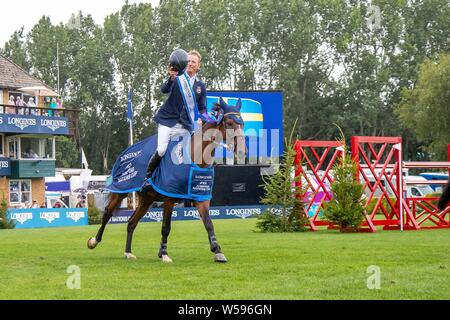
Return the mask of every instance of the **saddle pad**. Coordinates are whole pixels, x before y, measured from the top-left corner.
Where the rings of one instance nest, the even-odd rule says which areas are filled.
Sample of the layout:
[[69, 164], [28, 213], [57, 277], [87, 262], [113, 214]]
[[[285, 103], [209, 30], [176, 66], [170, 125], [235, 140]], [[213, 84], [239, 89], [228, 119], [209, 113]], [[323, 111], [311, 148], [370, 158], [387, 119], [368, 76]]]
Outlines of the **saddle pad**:
[[[163, 195], [175, 198], [192, 200], [201, 202], [212, 199], [212, 191], [214, 179], [214, 167], [200, 168], [190, 160], [190, 135], [175, 137], [169, 144], [168, 148], [160, 164], [154, 172], [149, 182], [156, 191]], [[153, 135], [129, 147], [122, 152], [117, 159], [112, 171], [112, 183], [105, 188], [109, 191], [116, 193], [127, 193], [141, 190], [143, 184], [149, 160], [156, 150], [157, 146], [157, 135]]]
[[171, 141], [165, 155], [158, 166], [149, 182], [158, 193], [175, 198], [187, 199], [200, 202], [203, 201], [211, 200], [212, 196], [212, 191], [214, 179], [214, 169], [212, 166], [207, 168], [200, 168], [190, 160], [190, 136], [183, 136], [181, 141]]
[[151, 156], [155, 151], [157, 147], [157, 135], [153, 135], [129, 147], [122, 152], [117, 159], [112, 170], [112, 183], [106, 187], [107, 190], [114, 193], [127, 193], [137, 191], [139, 191], [143, 184], [146, 173], [147, 166]]

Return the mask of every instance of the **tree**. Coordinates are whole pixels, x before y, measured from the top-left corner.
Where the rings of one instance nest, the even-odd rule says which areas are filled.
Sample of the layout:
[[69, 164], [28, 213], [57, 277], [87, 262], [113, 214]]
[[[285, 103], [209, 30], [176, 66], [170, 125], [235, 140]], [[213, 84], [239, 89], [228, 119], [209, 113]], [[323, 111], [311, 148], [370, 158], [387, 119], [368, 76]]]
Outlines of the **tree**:
[[80, 159], [80, 153], [78, 149], [74, 140], [74, 139], [62, 136], [56, 138], [56, 167], [63, 168], [75, 168], [79, 167], [81, 162]]
[[7, 216], [8, 205], [6, 200], [4, 196], [3, 197], [0, 203], [0, 229], [14, 229], [16, 224], [14, 220], [10, 220]]
[[418, 82], [416, 86], [412, 89], [404, 89], [402, 93], [402, 98], [401, 102], [397, 107], [396, 111], [402, 124], [416, 134], [417, 138], [424, 144], [424, 149], [432, 154], [434, 159], [446, 159], [447, 145], [450, 139], [450, 54], [442, 54], [437, 61], [429, 60], [425, 61], [420, 67]]
[[30, 66], [26, 52], [24, 30], [24, 26], [19, 30], [14, 32], [11, 36], [9, 41], [5, 43], [4, 49], [0, 49], [0, 54], [13, 61], [18, 65], [24, 69], [29, 72]]
[[291, 232], [306, 231], [306, 227], [308, 220], [305, 214], [302, 198], [302, 190], [301, 186], [293, 186], [294, 182], [298, 181], [299, 177], [293, 177], [296, 168], [295, 163], [296, 152], [294, 146], [292, 138], [294, 130], [292, 130], [290, 138], [285, 140], [286, 145], [282, 161], [277, 172], [269, 177], [265, 182], [264, 186], [265, 194], [261, 201], [263, 204], [268, 205], [268, 209], [258, 216], [257, 228], [264, 232]]
[[331, 184], [331, 190], [333, 194], [333, 198], [329, 201], [324, 203], [324, 218], [331, 223], [337, 224], [340, 228], [341, 232], [352, 231], [357, 231], [358, 226], [363, 222], [365, 213], [362, 198], [364, 194], [364, 186], [357, 181], [358, 171], [356, 162], [352, 159], [351, 154], [347, 152], [344, 135], [342, 134], [340, 140], [344, 148], [342, 159], [335, 164], [333, 168], [334, 172], [334, 180]]
[[294, 126], [294, 120], [297, 116], [301, 123], [296, 134], [304, 139], [332, 140], [335, 132], [331, 123], [337, 123], [349, 136], [362, 135], [403, 136], [406, 159], [416, 159], [421, 143], [412, 126], [399, 126], [393, 107], [401, 102], [403, 89], [411, 90], [417, 86], [419, 65], [427, 59], [436, 60], [438, 55], [449, 52], [450, 44], [448, 40], [450, 8], [443, 0], [416, 1], [398, 0], [258, 0], [254, 1], [224, 0], [165, 0], [155, 7], [148, 3], [130, 4], [127, 0], [120, 10], [109, 15], [102, 25], [96, 25], [91, 17], [80, 12], [67, 24], [52, 25], [49, 17], [43, 16], [26, 36], [22, 29], [14, 33], [1, 52], [53, 88], [57, 87], [56, 48], [59, 44], [59, 67], [60, 91], [66, 106], [80, 109], [81, 129], [86, 153], [95, 171], [108, 171], [118, 153], [126, 147], [128, 139], [128, 128], [125, 115], [128, 88], [132, 86], [135, 116], [134, 127], [135, 139], [139, 140], [155, 132], [156, 127], [151, 117], [166, 97], [158, 90], [167, 73], [167, 58], [175, 48], [196, 49], [203, 55], [201, 75], [209, 90], [283, 90], [284, 132], [290, 132]]

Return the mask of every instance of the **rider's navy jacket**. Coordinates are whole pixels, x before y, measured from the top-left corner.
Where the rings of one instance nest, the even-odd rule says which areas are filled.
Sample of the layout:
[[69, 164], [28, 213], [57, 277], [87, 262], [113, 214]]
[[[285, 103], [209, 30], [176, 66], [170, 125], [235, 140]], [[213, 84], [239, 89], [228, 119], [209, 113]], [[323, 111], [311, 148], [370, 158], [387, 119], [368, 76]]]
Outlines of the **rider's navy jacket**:
[[[184, 105], [182, 94], [179, 87], [178, 82], [169, 78], [169, 79], [162, 84], [161, 89], [161, 93], [170, 93], [166, 101], [157, 112], [155, 116], [155, 121], [168, 127], [173, 127], [179, 122], [189, 131], [193, 131], [193, 125], [190, 121], [189, 116]], [[195, 95], [199, 113], [200, 114], [207, 111], [206, 106], [206, 87], [204, 83], [196, 77], [193, 87], [193, 90]]]

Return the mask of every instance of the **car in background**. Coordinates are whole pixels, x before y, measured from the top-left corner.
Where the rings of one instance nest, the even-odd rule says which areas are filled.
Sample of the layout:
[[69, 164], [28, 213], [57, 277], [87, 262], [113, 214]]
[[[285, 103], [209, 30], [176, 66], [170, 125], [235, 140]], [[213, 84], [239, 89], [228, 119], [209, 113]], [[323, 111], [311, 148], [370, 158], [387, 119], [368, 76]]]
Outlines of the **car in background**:
[[[423, 172], [425, 173], [420, 173], [419, 176], [423, 177], [428, 180], [443, 180], [447, 181], [449, 180], [449, 176], [448, 172]], [[431, 184], [430, 186], [434, 191], [435, 192], [442, 192], [444, 185], [440, 184]]]

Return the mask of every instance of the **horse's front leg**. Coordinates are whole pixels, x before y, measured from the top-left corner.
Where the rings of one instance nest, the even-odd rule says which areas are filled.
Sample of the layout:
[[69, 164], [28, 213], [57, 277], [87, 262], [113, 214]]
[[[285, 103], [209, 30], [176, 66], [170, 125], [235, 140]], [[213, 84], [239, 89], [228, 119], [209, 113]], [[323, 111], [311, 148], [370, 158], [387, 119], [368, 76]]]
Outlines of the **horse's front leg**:
[[154, 201], [155, 197], [149, 193], [141, 194], [139, 204], [137, 208], [133, 214], [130, 218], [127, 225], [127, 235], [126, 246], [124, 256], [128, 259], [136, 259], [136, 256], [132, 254], [131, 248], [133, 235], [135, 229], [141, 218], [146, 214], [149, 207]]
[[210, 250], [215, 254], [214, 261], [219, 262], [227, 262], [225, 255], [221, 252], [221, 248], [217, 241], [215, 233], [213, 224], [209, 214], [210, 201], [206, 201], [202, 202], [197, 202], [196, 205], [201, 218], [204, 224], [206, 230], [208, 234], [208, 238], [210, 245]]
[[170, 233], [171, 229], [171, 220], [173, 209], [175, 203], [173, 199], [165, 198], [163, 206], [163, 219], [161, 233], [162, 236], [158, 256], [164, 263], [169, 263], [173, 262], [169, 256], [167, 250], [167, 245], [168, 237]]
[[127, 197], [127, 194], [123, 194], [111, 193], [110, 198], [106, 207], [105, 208], [104, 213], [102, 217], [102, 223], [99, 229], [95, 238], [90, 238], [88, 241], [87, 245], [89, 249], [93, 249], [102, 241], [102, 237], [106, 226], [108, 222], [111, 218], [113, 214], [113, 213], [117, 208], [125, 197]]

